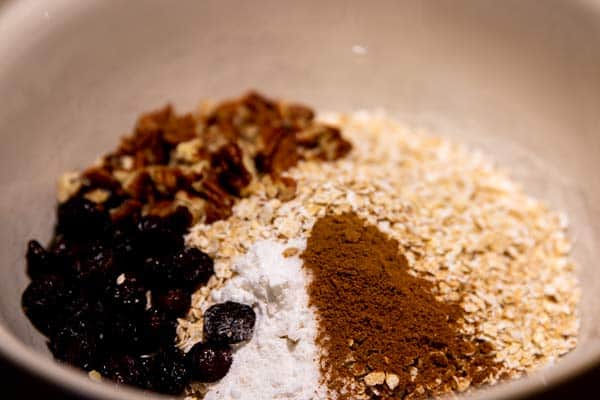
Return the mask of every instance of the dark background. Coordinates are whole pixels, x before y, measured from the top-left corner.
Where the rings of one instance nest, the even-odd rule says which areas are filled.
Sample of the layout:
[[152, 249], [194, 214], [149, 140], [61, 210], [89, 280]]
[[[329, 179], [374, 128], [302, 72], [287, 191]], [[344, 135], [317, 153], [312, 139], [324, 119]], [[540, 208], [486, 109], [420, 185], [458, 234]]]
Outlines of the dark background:
[[[51, 386], [35, 378], [21, 372], [4, 362], [0, 361], [0, 381], [2, 384], [0, 398], [4, 400], [21, 399], [38, 399], [42, 400], [51, 399], [62, 399], [69, 400], [82, 399], [82, 397], [76, 397], [68, 395], [57, 388]], [[570, 398], [598, 398], [593, 394], [600, 385], [600, 365], [594, 369], [567, 383], [540, 394], [527, 398], [527, 400], [549, 400]]]

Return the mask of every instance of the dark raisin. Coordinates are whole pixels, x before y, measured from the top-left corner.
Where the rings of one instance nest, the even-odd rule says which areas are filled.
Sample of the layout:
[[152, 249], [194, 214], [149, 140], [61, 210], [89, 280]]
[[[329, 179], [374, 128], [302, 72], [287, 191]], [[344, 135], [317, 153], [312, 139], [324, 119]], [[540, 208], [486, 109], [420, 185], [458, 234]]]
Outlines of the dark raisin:
[[77, 318], [73, 318], [58, 330], [50, 339], [48, 346], [55, 358], [83, 369], [88, 370], [95, 368], [101, 351], [102, 339], [102, 335], [98, 333], [98, 330], [93, 321]]
[[153, 375], [153, 389], [159, 392], [174, 395], [182, 393], [185, 387], [190, 381], [190, 372], [184, 354], [175, 349], [167, 349], [157, 353], [154, 360]]
[[32, 278], [45, 274], [51, 273], [55, 273], [57, 269], [56, 266], [56, 260], [38, 241], [32, 240], [28, 242], [26, 258], [27, 262], [27, 273]]
[[113, 282], [109, 287], [106, 294], [107, 304], [114, 312], [132, 315], [133, 314], [141, 315], [145, 308], [146, 304], [146, 290], [144, 287], [135, 275], [126, 273], [123, 282], [119, 283]]
[[86, 255], [78, 259], [73, 264], [73, 272], [75, 279], [96, 286], [105, 286], [108, 279], [115, 277], [118, 269], [113, 252], [111, 248], [101, 244], [94, 244], [89, 247]]
[[65, 283], [63, 278], [55, 275], [44, 275], [36, 279], [29, 284], [22, 296], [22, 308], [32, 323], [39, 331], [48, 336], [52, 332], [56, 322], [54, 314], [62, 306]]
[[166, 217], [170, 225], [174, 231], [180, 233], [178, 234], [184, 235], [187, 231], [192, 222], [192, 215], [186, 207], [182, 206], [178, 206], [175, 211]]
[[169, 258], [164, 256], [153, 256], [145, 259], [142, 268], [142, 277], [147, 285], [154, 288], [159, 287], [170, 286]]
[[149, 349], [156, 348], [160, 346], [172, 346], [174, 342], [176, 333], [176, 327], [177, 323], [176, 319], [170, 316], [166, 313], [154, 307], [152, 307], [144, 313], [144, 328], [143, 332], [144, 338], [144, 346]]
[[251, 306], [229, 301], [228, 302], [217, 304], [210, 307], [204, 314], [204, 334], [206, 339], [211, 342], [232, 344], [247, 340], [252, 337], [256, 316]]
[[214, 382], [224, 377], [229, 370], [232, 363], [232, 353], [228, 345], [198, 343], [192, 348], [188, 354], [188, 360], [193, 378], [201, 382]]
[[112, 237], [111, 241], [114, 253], [117, 260], [125, 269], [130, 271], [138, 269], [144, 257], [144, 247], [140, 239], [135, 225], [131, 219], [127, 219], [116, 224], [112, 228]]
[[72, 237], [98, 237], [104, 234], [106, 228], [109, 221], [108, 213], [100, 208], [94, 203], [86, 199], [78, 197], [74, 197], [59, 205], [57, 214], [58, 214], [57, 232]]
[[144, 326], [141, 316], [131, 316], [123, 314], [113, 314], [110, 319], [106, 331], [106, 340], [112, 349], [125, 350], [154, 350], [154, 348], [149, 349], [144, 340]]
[[69, 240], [63, 235], [56, 235], [53, 239], [49, 247], [49, 251], [51, 252], [55, 260], [57, 267], [62, 271], [70, 273], [72, 272], [72, 266], [75, 261], [87, 251], [87, 245], [84, 244], [75, 240]]
[[199, 285], [206, 283], [214, 271], [213, 266], [213, 261], [208, 255], [197, 249], [193, 248], [188, 248], [167, 256], [154, 256], [146, 259], [144, 265], [144, 276], [153, 287], [173, 287], [194, 289]]
[[107, 200], [103, 204], [105, 208], [109, 210], [120, 206], [123, 202], [127, 200], [127, 196], [126, 196], [122, 193], [119, 191], [111, 191], [109, 196]]
[[56, 319], [63, 322], [74, 317], [88, 318], [90, 320], [103, 320], [104, 318], [105, 311], [102, 303], [96, 301], [92, 297], [87, 289], [79, 285], [72, 285], [65, 287], [63, 294], [63, 302], [60, 310], [57, 310]]
[[199, 285], [205, 284], [214, 272], [214, 264], [212, 259], [207, 254], [196, 248], [187, 248], [179, 252], [173, 257], [174, 278], [181, 286], [193, 288]]
[[136, 386], [145, 389], [151, 389], [152, 358], [145, 356], [137, 356], [126, 354], [109, 354], [101, 364], [99, 371], [102, 375], [120, 384], [127, 384]]
[[153, 292], [153, 296], [152, 300], [157, 308], [174, 317], [179, 317], [186, 313], [189, 310], [191, 301], [191, 295], [187, 290], [183, 289], [168, 289], [170, 290]]
[[165, 254], [184, 248], [184, 243], [183, 234], [174, 229], [171, 223], [168, 219], [150, 215], [141, 218], [137, 225], [139, 233], [139, 238], [148, 254]]

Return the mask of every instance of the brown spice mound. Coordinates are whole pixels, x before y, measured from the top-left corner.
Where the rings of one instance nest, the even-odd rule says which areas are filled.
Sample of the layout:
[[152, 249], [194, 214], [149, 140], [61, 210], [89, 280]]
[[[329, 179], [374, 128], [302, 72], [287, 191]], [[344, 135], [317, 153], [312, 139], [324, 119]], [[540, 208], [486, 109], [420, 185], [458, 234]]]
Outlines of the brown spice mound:
[[463, 316], [462, 310], [457, 304], [438, 302], [430, 290], [431, 285], [428, 281], [409, 275], [407, 260], [399, 251], [398, 242], [388, 238], [374, 226], [369, 226], [353, 212], [336, 216], [325, 216], [315, 223], [302, 258], [312, 277], [308, 290], [311, 305], [316, 308], [318, 320], [317, 343], [324, 349], [320, 361], [322, 374], [329, 389], [340, 399], [356, 398], [364, 390], [367, 396], [386, 399], [407, 396], [419, 398], [467, 388], [471, 384], [482, 384], [497, 372], [490, 345], [469, 340], [459, 332], [460, 322]]
[[[276, 196], [285, 202], [295, 195], [296, 181], [282, 174], [301, 160], [335, 160], [346, 155], [352, 147], [337, 128], [316, 122], [313, 111], [305, 106], [271, 100], [252, 92], [238, 99], [223, 102], [200, 115], [177, 115], [171, 106], [141, 116], [131, 136], [123, 138], [117, 150], [103, 157], [101, 165], [90, 168], [82, 174], [80, 190], [77, 194], [101, 204], [108, 199], [126, 199], [119, 208], [111, 211], [113, 219], [123, 218], [136, 208], [146, 214], [167, 215], [179, 206], [187, 207], [196, 222], [210, 223], [229, 217], [236, 200], [252, 194], [252, 182], [268, 176]], [[182, 144], [187, 150], [181, 150]]]

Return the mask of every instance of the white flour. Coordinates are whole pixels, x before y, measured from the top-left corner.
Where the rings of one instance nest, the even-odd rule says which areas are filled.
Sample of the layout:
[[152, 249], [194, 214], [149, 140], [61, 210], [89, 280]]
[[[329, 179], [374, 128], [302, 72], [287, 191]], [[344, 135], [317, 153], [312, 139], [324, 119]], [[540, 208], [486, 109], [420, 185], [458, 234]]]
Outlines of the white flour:
[[290, 240], [287, 244], [267, 240], [256, 242], [245, 255], [235, 260], [233, 269], [238, 273], [222, 288], [212, 292], [214, 302], [234, 301], [250, 305], [254, 308], [257, 318], [253, 337], [248, 343], [242, 344], [235, 350], [231, 369], [223, 379], [211, 386], [205, 400], [225, 399], [306, 399], [325, 398], [325, 390], [319, 383], [318, 349], [315, 344], [316, 322], [313, 310], [308, 308], [308, 297], [305, 287], [307, 279], [302, 269], [302, 262], [298, 255], [285, 258], [282, 253], [286, 248], [295, 247], [302, 251], [306, 245], [306, 239]]

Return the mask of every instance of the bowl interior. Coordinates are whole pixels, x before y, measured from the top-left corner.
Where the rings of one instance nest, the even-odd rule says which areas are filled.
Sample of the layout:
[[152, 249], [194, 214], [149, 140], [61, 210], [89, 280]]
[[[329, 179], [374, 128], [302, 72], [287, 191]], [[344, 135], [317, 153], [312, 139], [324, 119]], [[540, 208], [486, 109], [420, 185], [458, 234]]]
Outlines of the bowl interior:
[[0, 351], [16, 362], [62, 384], [102, 397], [133, 398], [135, 393], [89, 382], [83, 375], [50, 363], [43, 339], [30, 325], [20, 310], [20, 295], [27, 283], [22, 259], [28, 238], [48, 239], [51, 231], [56, 177], [66, 170], [82, 168], [117, 143], [118, 137], [130, 130], [138, 114], [171, 102], [181, 111], [192, 109], [203, 98], [224, 98], [255, 88], [268, 95], [302, 101], [319, 109], [342, 110], [382, 108], [418, 126], [450, 136], [487, 150], [527, 185], [527, 190], [570, 214], [583, 287], [581, 340], [578, 349], [555, 366], [532, 377], [491, 390], [487, 395], [501, 397], [525, 392], [558, 381], [600, 359], [600, 324], [595, 317], [600, 310], [600, 271], [593, 262], [600, 257], [600, 248], [594, 240], [600, 236], [600, 190], [595, 170], [599, 170], [600, 131], [600, 4], [585, 1], [536, 3], [508, 0], [500, 3], [465, 0], [448, 2], [422, 1], [346, 2], [302, 2], [156, 1], [130, 2], [57, 0], [52, 2], [0, 1], [0, 116], [2, 144], [0, 148], [1, 217], [0, 244]]

